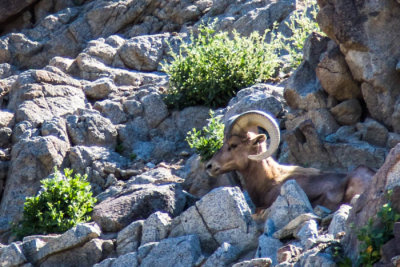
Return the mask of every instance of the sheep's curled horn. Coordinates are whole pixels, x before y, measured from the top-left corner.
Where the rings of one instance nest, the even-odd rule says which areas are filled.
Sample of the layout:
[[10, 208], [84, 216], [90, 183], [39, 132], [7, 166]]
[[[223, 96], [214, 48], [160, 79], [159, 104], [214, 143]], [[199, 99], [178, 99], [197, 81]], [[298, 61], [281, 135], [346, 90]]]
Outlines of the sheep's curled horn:
[[266, 151], [256, 155], [249, 155], [248, 158], [252, 160], [260, 161], [269, 157], [278, 149], [280, 141], [280, 131], [279, 126], [275, 119], [270, 115], [264, 112], [256, 110], [251, 110], [238, 115], [234, 116], [230, 118], [225, 129], [225, 137], [227, 138], [233, 134], [242, 132], [252, 126], [256, 126], [260, 127], [264, 129], [268, 132], [270, 139], [270, 143]]

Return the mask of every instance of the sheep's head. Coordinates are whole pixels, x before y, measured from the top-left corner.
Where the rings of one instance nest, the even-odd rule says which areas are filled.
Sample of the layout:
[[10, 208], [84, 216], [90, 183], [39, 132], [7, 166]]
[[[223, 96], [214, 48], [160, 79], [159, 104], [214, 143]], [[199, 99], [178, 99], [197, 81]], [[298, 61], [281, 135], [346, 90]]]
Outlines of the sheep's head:
[[[206, 165], [207, 171], [211, 176], [216, 176], [223, 173], [235, 170], [240, 172], [246, 169], [250, 160], [257, 161], [261, 161], [272, 155], [278, 148], [280, 140], [280, 133], [278, 123], [269, 115], [260, 111], [249, 111], [233, 117], [228, 122], [225, 132], [224, 143], [221, 148]], [[270, 137], [270, 143], [267, 149], [266, 135], [257, 133], [259, 127], [265, 129]]]

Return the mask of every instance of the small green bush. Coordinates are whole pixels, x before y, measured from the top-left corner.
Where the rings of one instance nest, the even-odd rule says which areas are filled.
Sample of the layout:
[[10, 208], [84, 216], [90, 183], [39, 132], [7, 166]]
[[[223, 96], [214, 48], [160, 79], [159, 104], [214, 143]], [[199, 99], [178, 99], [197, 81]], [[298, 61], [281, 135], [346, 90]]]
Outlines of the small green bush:
[[[316, 16], [318, 12], [318, 6], [315, 0], [305, 1], [305, 8], [294, 11], [290, 16], [289, 21], [285, 22], [285, 23], [290, 30], [292, 35], [288, 37], [284, 37], [281, 33], [276, 33], [274, 42], [277, 42], [282, 50], [286, 50], [289, 54], [284, 63], [291, 70], [293, 70], [299, 66], [303, 59], [303, 49], [305, 41], [312, 32], [316, 32], [322, 35], [325, 35], [321, 31], [317, 22], [316, 21]], [[307, 10], [309, 10], [311, 17], [307, 14]]]
[[19, 225], [14, 230], [19, 237], [35, 234], [59, 233], [67, 230], [79, 223], [91, 220], [89, 214], [91, 212], [96, 200], [92, 195], [90, 183], [87, 180], [87, 175], [82, 176], [79, 174], [72, 175], [74, 170], [68, 169], [64, 169], [64, 176], [61, 176], [59, 172], [55, 168], [54, 178], [41, 180], [42, 188], [36, 196], [27, 198], [24, 205], [23, 218]]
[[[373, 266], [373, 264], [379, 261], [381, 257], [380, 250], [383, 245], [393, 237], [393, 229], [394, 223], [400, 220], [400, 214], [393, 210], [392, 205], [390, 200], [383, 205], [377, 215], [379, 220], [379, 227], [375, 226], [374, 221], [370, 218], [366, 226], [362, 227], [357, 234], [357, 238], [362, 242], [360, 246], [360, 252], [359, 257], [357, 262], [357, 266]], [[390, 190], [388, 193], [388, 198], [389, 200], [392, 193]]]
[[220, 117], [215, 117], [214, 112], [210, 109], [210, 118], [208, 121], [208, 125], [202, 128], [203, 129], [198, 131], [195, 129], [189, 131], [186, 140], [191, 148], [194, 148], [196, 152], [200, 155], [201, 159], [203, 162], [207, 161], [221, 148], [223, 144], [224, 130], [224, 124], [220, 121]]
[[182, 42], [179, 53], [176, 53], [171, 50], [170, 54], [173, 60], [169, 63], [162, 64], [162, 68], [169, 76], [170, 88], [165, 100], [169, 107], [173, 107], [181, 109], [188, 106], [203, 105], [213, 108], [226, 105], [231, 98], [241, 89], [271, 78], [279, 65], [278, 56], [275, 52], [274, 44], [264, 42], [265, 35], [261, 36], [256, 32], [252, 33], [249, 37], [242, 37], [235, 31], [232, 32], [233, 38], [229, 37], [228, 32], [217, 32], [213, 29], [213, 25], [209, 26], [199, 26], [199, 33], [195, 36], [192, 32], [189, 43]]

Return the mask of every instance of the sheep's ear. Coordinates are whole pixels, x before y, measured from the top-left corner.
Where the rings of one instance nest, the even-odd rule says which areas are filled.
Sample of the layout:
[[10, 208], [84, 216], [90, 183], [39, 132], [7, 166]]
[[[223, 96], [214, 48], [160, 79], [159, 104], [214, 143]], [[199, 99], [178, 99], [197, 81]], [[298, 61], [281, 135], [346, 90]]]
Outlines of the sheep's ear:
[[260, 145], [258, 144], [262, 143], [266, 141], [266, 135], [264, 134], [260, 134], [255, 136], [251, 139], [250, 140], [251, 144], [254, 145]]

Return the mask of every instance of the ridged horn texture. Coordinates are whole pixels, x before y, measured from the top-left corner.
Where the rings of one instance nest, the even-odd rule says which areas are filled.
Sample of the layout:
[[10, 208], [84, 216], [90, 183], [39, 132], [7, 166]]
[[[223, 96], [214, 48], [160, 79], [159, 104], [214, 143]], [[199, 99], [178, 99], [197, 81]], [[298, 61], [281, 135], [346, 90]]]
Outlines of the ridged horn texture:
[[270, 115], [264, 112], [256, 110], [251, 110], [235, 116], [229, 119], [225, 132], [225, 137], [227, 138], [230, 136], [239, 134], [245, 132], [247, 133], [251, 127], [260, 127], [264, 129], [269, 133], [270, 143], [266, 151], [256, 155], [249, 155], [248, 158], [252, 160], [260, 161], [269, 157], [278, 149], [280, 141], [280, 129], [278, 124], [274, 118]]

